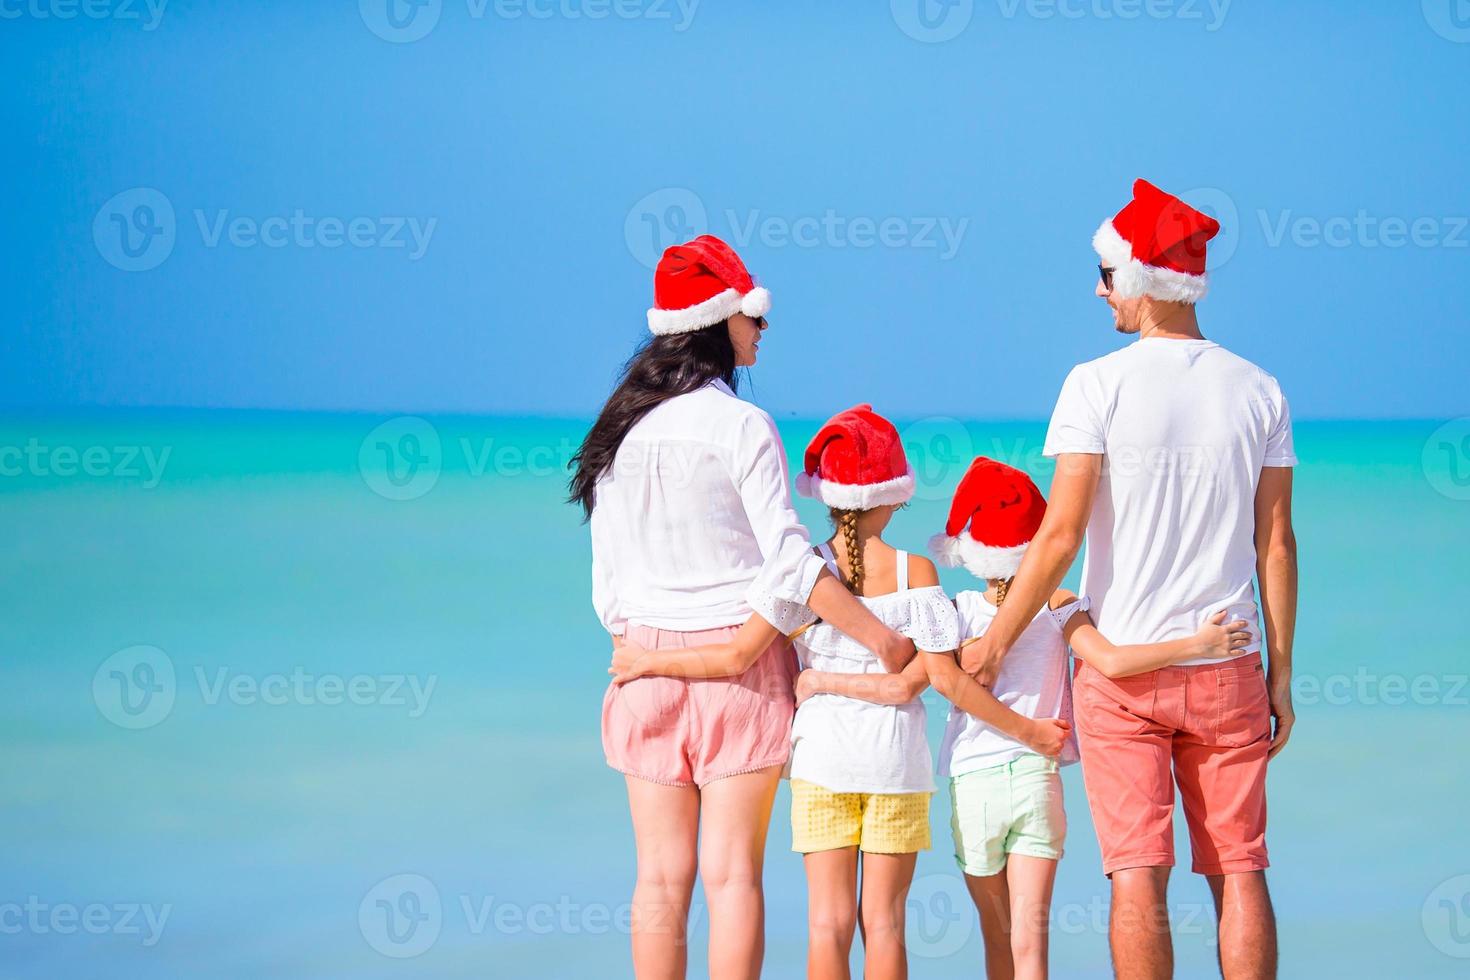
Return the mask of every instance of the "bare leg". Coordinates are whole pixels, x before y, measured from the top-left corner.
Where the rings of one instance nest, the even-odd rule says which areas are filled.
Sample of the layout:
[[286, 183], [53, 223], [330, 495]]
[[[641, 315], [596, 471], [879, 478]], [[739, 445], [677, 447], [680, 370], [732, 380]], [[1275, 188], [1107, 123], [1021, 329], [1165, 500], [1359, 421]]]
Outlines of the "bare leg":
[[1011, 929], [1009, 888], [1006, 874], [1003, 870], [996, 874], [982, 877], [965, 875], [966, 885], [978, 910], [985, 951], [986, 973], [987, 980], [1013, 980], [1015, 969], [1012, 957], [1010, 933]]
[[851, 947], [856, 926], [858, 898], [857, 847], [842, 848], [810, 853], [804, 856], [809, 894], [809, 934], [807, 968], [808, 980], [849, 980]]
[[862, 871], [860, 919], [864, 938], [864, 980], [904, 980], [908, 976], [906, 950], [904, 944], [906, 900], [916, 865], [917, 853], [900, 854], [862, 854]]
[[1010, 943], [1017, 980], [1044, 980], [1048, 975], [1049, 919], [1057, 861], [1012, 853], [1008, 859], [1006, 873], [1011, 905], [1011, 930]]
[[627, 776], [626, 782], [637, 853], [637, 880], [632, 900], [631, 937], [634, 972], [638, 980], [680, 980], [685, 977], [687, 964], [687, 923], [689, 906], [696, 870], [696, 850], [699, 814], [699, 791], [693, 787], [670, 787]]
[[1207, 876], [1217, 912], [1220, 967], [1224, 980], [1272, 980], [1276, 977], [1278, 952], [1275, 918], [1264, 871]]
[[710, 916], [709, 971], [710, 980], [754, 980], [760, 975], [764, 950], [764, 908], [762, 884], [764, 849], [781, 767], [775, 767], [717, 780], [701, 788], [699, 868]]
[[1112, 874], [1112, 899], [1110, 917], [1110, 940], [1116, 980], [1169, 980], [1173, 973], [1173, 954], [1167, 904], [1168, 867], [1144, 867], [1118, 870]]

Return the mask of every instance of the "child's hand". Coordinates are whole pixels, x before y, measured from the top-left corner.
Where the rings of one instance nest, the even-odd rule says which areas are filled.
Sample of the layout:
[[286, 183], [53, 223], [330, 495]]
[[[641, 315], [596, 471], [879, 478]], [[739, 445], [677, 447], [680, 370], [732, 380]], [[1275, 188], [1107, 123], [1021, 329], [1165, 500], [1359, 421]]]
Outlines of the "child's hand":
[[1060, 756], [1071, 734], [1071, 726], [1068, 722], [1055, 718], [1033, 719], [1020, 740], [1037, 753], [1048, 758], [1055, 759]]
[[1223, 622], [1228, 611], [1222, 610], [1210, 617], [1195, 635], [1197, 651], [1184, 659], [1202, 658], [1225, 659], [1239, 656], [1252, 640], [1246, 620], [1237, 620], [1227, 624]]
[[608, 672], [613, 678], [614, 683], [620, 685], [642, 676], [643, 672], [639, 668], [638, 661], [649, 651], [636, 644], [624, 641], [615, 648]]
[[796, 704], [799, 706], [818, 692], [815, 682], [815, 672], [810, 669], [804, 669], [798, 674], [795, 685]]

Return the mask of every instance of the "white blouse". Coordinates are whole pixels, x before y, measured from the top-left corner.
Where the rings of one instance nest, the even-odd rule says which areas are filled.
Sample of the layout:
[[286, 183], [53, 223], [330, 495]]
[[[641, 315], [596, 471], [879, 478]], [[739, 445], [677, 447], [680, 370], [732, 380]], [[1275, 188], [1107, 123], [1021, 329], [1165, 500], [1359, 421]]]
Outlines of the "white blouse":
[[[914, 793], [934, 791], [932, 760], [927, 743], [925, 707], [919, 697], [901, 705], [885, 705], [825, 692], [813, 696], [798, 707], [792, 728], [792, 752], [786, 774], [839, 793]], [[958, 647], [960, 630], [955, 608], [940, 586], [909, 589], [907, 579], [907, 553], [899, 552], [897, 591], [859, 599], [880, 621], [912, 640], [919, 651], [948, 652]], [[800, 667], [838, 673], [874, 674], [887, 672], [875, 655], [830, 625], [819, 622], [795, 638]]]
[[667, 400], [639, 420], [625, 437], [608, 472], [597, 483], [591, 520], [594, 608], [607, 631], [620, 636], [630, 621], [667, 630], [695, 631], [743, 623], [754, 610], [784, 632], [796, 630], [807, 614], [804, 606], [823, 567], [791, 504], [786, 457], [774, 422], [767, 413], [740, 398], [718, 378], [698, 390]]

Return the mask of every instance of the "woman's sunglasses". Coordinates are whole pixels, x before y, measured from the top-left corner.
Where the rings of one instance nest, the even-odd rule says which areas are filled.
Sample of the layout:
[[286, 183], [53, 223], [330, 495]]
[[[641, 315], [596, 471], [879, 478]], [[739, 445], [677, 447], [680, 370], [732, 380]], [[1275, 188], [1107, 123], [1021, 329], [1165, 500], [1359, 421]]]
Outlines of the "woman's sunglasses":
[[1115, 271], [1115, 267], [1108, 267], [1100, 264], [1098, 267], [1103, 286], [1107, 292], [1111, 293], [1113, 289], [1113, 276]]

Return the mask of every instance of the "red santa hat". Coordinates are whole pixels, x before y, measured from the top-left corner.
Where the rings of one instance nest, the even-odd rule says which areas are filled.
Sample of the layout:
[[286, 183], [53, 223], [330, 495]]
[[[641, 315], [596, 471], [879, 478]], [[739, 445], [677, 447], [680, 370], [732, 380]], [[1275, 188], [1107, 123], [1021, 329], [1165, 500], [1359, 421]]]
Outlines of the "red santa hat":
[[816, 499], [831, 508], [843, 510], [865, 510], [880, 506], [906, 503], [912, 496], [916, 484], [898, 433], [892, 422], [873, 411], [871, 404], [859, 404], [834, 416], [825, 423], [806, 448], [803, 472], [797, 476], [797, 490], [800, 495]]
[[979, 578], [1004, 580], [1012, 578], [1019, 568], [1026, 548], [1041, 525], [1047, 503], [1030, 477], [1021, 470], [982, 456], [974, 460], [960, 481], [955, 493], [944, 533], [932, 536], [928, 548], [938, 564], [950, 567], [962, 565]]
[[718, 323], [739, 312], [756, 319], [767, 314], [770, 307], [770, 293], [763, 287], [757, 286], [743, 262], [729, 245], [713, 235], [702, 235], [689, 242], [669, 247], [664, 252], [655, 271], [654, 288], [655, 305], [647, 313], [650, 330], [656, 335], [669, 335], [695, 331]]
[[1133, 186], [1133, 200], [1112, 219], [1104, 222], [1093, 237], [1093, 246], [1105, 265], [1113, 268], [1113, 292], [1122, 298], [1149, 296], [1160, 300], [1196, 303], [1207, 294], [1206, 245], [1220, 230], [1219, 222], [1140, 178]]

